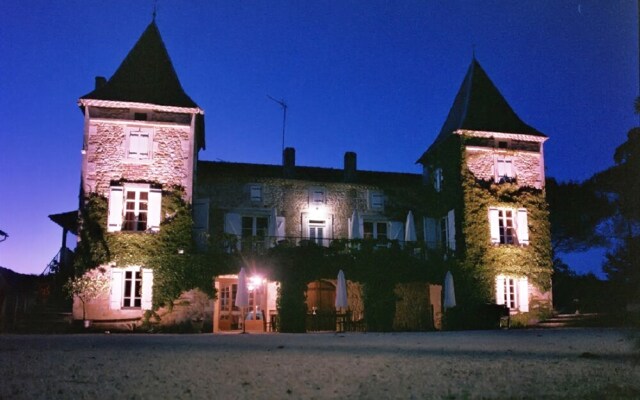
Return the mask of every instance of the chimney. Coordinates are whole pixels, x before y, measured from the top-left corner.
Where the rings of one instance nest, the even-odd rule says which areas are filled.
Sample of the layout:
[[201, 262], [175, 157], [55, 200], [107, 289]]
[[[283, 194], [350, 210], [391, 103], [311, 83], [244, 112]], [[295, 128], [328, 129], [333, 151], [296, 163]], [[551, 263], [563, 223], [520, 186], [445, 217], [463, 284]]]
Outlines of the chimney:
[[106, 84], [107, 81], [105, 77], [101, 76], [96, 76], [95, 79], [95, 88], [96, 90], [99, 89]]
[[283, 157], [283, 169], [285, 178], [293, 178], [295, 174], [295, 149], [291, 147], [284, 148]]
[[357, 161], [357, 157], [355, 152], [346, 152], [344, 156], [344, 178], [345, 182], [354, 182], [356, 179]]

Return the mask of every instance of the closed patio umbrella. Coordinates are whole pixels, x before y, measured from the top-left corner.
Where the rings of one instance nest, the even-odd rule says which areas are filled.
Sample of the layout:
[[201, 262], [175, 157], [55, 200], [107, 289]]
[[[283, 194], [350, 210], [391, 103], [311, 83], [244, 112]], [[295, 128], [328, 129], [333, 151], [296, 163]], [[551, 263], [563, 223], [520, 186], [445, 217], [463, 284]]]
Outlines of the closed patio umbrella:
[[455, 296], [454, 283], [452, 275], [450, 271], [448, 271], [445, 277], [444, 286], [444, 309], [456, 307], [456, 300]]
[[276, 208], [272, 208], [271, 211], [268, 223], [268, 234], [267, 232], [269, 244], [270, 243], [274, 244], [276, 243], [277, 231], [277, 213]]
[[405, 241], [409, 242], [413, 242], [417, 241], [416, 235], [416, 231], [414, 219], [411, 209], [408, 213], [405, 226]]
[[337, 281], [336, 294], [335, 305], [336, 309], [346, 308], [348, 307], [347, 296], [346, 282], [344, 273], [341, 269], [338, 274]]
[[235, 300], [235, 305], [241, 309], [241, 316], [242, 320], [243, 332], [244, 334], [246, 332], [245, 327], [245, 309], [249, 304], [249, 295], [245, 269], [242, 267], [238, 275], [238, 285]]
[[355, 209], [352, 215], [350, 229], [351, 227], [351, 235], [350, 239], [363, 239], [363, 233], [361, 230], [360, 218], [357, 209]]

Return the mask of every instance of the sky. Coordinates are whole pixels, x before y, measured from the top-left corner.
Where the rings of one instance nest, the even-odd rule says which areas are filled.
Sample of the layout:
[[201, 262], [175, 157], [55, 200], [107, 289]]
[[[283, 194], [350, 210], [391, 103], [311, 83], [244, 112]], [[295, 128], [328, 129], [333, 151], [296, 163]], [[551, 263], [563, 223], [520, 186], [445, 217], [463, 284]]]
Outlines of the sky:
[[[282, 137], [282, 109], [266, 95], [285, 100], [288, 106], [285, 146], [295, 148], [297, 165], [341, 168], [346, 150], [358, 153], [358, 169], [418, 173], [422, 171], [415, 162], [438, 134], [474, 54], [516, 113], [528, 124], [551, 137], [544, 146], [547, 175], [563, 181], [581, 181], [612, 165], [613, 150], [625, 140], [628, 129], [639, 124], [632, 105], [639, 92], [638, 13], [636, 0], [524, 0], [520, 1], [456, 0], [326, 0], [322, 1], [234, 0], [157, 0], [156, 22], [185, 91], [205, 111], [207, 147], [199, 159], [272, 164], [281, 163]], [[78, 209], [83, 119], [77, 99], [93, 89], [95, 76], [111, 76], [151, 21], [154, 0], [63, 0], [5, 0], [0, 18], [0, 227], [10, 237], [0, 244], [0, 265], [24, 273], [41, 273], [60, 248], [62, 231], [47, 215]], [[567, 257], [570, 267], [579, 272], [601, 272], [602, 253]]]

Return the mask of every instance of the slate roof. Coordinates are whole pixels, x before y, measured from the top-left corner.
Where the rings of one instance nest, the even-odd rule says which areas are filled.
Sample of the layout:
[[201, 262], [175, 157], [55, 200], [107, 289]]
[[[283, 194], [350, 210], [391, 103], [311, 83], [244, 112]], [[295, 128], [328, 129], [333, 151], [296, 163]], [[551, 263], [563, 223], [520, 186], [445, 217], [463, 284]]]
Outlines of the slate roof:
[[437, 144], [453, 134], [453, 132], [459, 129], [520, 134], [545, 137], [545, 135], [522, 121], [510, 106], [479, 63], [474, 57], [469, 68], [443, 126], [435, 141], [417, 162], [421, 162], [429, 151]]
[[[345, 182], [344, 170], [340, 169], [317, 167], [295, 166], [295, 175], [291, 178], [284, 178], [284, 166], [278, 165], [242, 163], [210, 161], [198, 161], [198, 183], [205, 186], [207, 181], [234, 180], [276, 178], [284, 179], [303, 180], [316, 182], [337, 183]], [[420, 187], [422, 182], [422, 174], [356, 170], [356, 179], [349, 183], [360, 184]]]
[[81, 97], [81, 99], [87, 99], [121, 101], [155, 104], [169, 106], [186, 107], [198, 107], [196, 103], [186, 94], [180, 83], [155, 21], [152, 21], [145, 30], [137, 42], [113, 75], [104, 85]]

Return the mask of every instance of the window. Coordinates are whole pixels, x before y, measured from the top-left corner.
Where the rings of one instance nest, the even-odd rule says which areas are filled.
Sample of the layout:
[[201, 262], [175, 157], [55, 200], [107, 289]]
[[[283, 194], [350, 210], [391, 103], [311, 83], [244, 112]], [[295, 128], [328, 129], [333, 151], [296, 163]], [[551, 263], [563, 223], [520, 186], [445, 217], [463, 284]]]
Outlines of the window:
[[113, 267], [111, 269], [110, 302], [110, 309], [116, 310], [123, 309], [137, 309], [148, 310], [152, 308], [153, 271], [149, 269], [137, 267], [130, 267], [124, 269]]
[[447, 215], [440, 218], [432, 218], [426, 217], [423, 222], [424, 224], [425, 242], [428, 249], [447, 249], [452, 251], [456, 251], [456, 245], [455, 236], [456, 232], [455, 225], [455, 210], [453, 209], [447, 213]]
[[149, 184], [142, 184], [126, 183], [122, 186], [114, 186], [110, 187], [109, 200], [108, 223], [108, 232], [125, 231], [159, 231], [161, 215], [161, 201], [162, 193], [161, 189], [151, 188]]
[[491, 242], [495, 244], [529, 245], [528, 221], [527, 210], [523, 208], [516, 209], [510, 208], [489, 208], [489, 217]]
[[315, 220], [309, 220], [309, 231], [308, 236], [311, 242], [313, 242], [321, 246], [324, 245], [325, 233], [325, 221]]
[[151, 128], [134, 127], [127, 128], [127, 156], [129, 159], [140, 160], [147, 160], [151, 158], [152, 130]]
[[123, 304], [123, 308], [140, 308], [142, 301], [142, 275], [141, 271], [125, 271], [124, 286]]
[[135, 112], [134, 115], [134, 120], [142, 121], [146, 121], [148, 118], [148, 117], [147, 113], [139, 112]]
[[529, 312], [529, 294], [528, 281], [527, 277], [521, 277], [498, 275], [496, 278], [496, 303], [507, 306], [511, 311]]
[[433, 182], [435, 191], [439, 193], [442, 189], [443, 181], [443, 172], [441, 168], [436, 168], [434, 172], [434, 177], [433, 175], [434, 180]]
[[262, 185], [256, 184], [251, 184], [249, 188], [250, 196], [250, 200], [253, 202], [262, 202], [263, 198], [263, 194]]
[[122, 230], [127, 231], [145, 231], [147, 228], [148, 204], [149, 194], [148, 190], [137, 188], [132, 188], [125, 191], [125, 207], [124, 222]]
[[234, 310], [238, 310], [238, 307], [235, 306], [235, 299], [237, 292], [237, 284], [232, 284], [221, 287], [220, 292], [220, 307], [221, 311], [226, 311], [228, 312]]
[[516, 177], [515, 171], [512, 159], [503, 157], [497, 157], [495, 165], [495, 176], [494, 178], [496, 183], [514, 182]]
[[256, 237], [263, 238], [267, 236], [268, 224], [268, 217], [250, 216], [242, 216], [242, 237], [245, 238], [252, 237]]
[[319, 187], [314, 187], [309, 190], [309, 204], [312, 205], [321, 205], [325, 203], [326, 199], [326, 193], [325, 188]]
[[388, 237], [388, 226], [387, 222], [381, 222], [363, 221], [363, 239], [369, 239], [386, 240]]
[[369, 194], [369, 208], [373, 210], [383, 210], [384, 208], [384, 196], [383, 192], [379, 191], [370, 191]]

